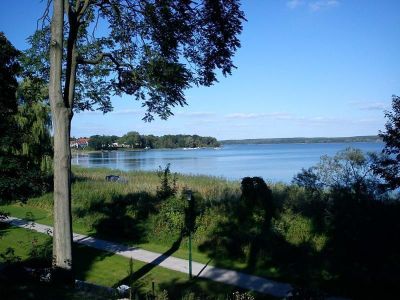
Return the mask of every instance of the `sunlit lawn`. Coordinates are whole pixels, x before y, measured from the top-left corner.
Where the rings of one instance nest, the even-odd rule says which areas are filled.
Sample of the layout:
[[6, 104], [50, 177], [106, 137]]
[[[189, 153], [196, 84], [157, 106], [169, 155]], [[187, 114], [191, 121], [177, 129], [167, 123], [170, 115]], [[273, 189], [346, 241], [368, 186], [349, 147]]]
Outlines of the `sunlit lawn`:
[[[170, 296], [175, 295], [181, 295], [187, 290], [195, 291], [200, 294], [205, 293], [211, 296], [223, 299], [237, 289], [234, 287], [200, 279], [189, 281], [187, 275], [156, 266], [151, 266], [139, 261], [133, 260], [133, 273], [145, 269], [147, 272], [141, 272], [141, 277], [135, 281], [134, 286], [141, 294], [150, 293], [152, 288], [152, 282], [155, 282], [155, 288], [157, 293], [166, 290]], [[77, 279], [100, 285], [114, 287], [122, 283], [126, 283], [129, 276], [129, 259], [114, 254], [75, 244], [74, 247], [74, 266]], [[36, 247], [49, 241], [49, 236], [26, 229], [11, 227], [2, 225], [0, 232], [0, 253], [2, 253], [9, 247], [15, 248], [15, 255], [21, 258], [23, 261], [29, 259], [29, 253], [33, 246], [32, 241]], [[258, 298], [269, 298], [258, 295]]]

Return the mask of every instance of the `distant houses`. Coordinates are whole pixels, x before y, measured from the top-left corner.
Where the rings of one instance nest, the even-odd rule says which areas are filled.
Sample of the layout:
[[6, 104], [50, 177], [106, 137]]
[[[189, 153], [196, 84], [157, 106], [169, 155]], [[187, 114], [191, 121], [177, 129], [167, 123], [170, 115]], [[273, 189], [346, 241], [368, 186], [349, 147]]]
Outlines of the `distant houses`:
[[70, 148], [83, 149], [85, 149], [89, 144], [89, 138], [83, 137], [82, 138], [72, 139], [70, 141]]

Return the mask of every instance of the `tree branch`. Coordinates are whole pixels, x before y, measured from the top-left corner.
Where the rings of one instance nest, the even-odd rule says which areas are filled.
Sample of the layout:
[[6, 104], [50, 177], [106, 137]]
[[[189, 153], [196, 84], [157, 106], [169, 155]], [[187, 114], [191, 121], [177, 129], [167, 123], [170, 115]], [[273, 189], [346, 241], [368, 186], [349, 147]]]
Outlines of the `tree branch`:
[[36, 28], [38, 31], [40, 21], [42, 21], [42, 30], [44, 26], [44, 21], [49, 18], [50, 7], [52, 0], [47, 0], [46, 8], [45, 9], [43, 14], [37, 21], [37, 28]]
[[77, 11], [77, 20], [80, 21], [80, 20], [84, 15], [90, 3], [90, 0], [85, 0], [83, 5], [80, 5], [79, 9]]
[[81, 3], [81, 0], [76, 0], [75, 9], [75, 11], [78, 11], [79, 8]]
[[81, 57], [78, 58], [78, 62], [79, 64], [96, 65], [100, 63], [105, 58], [109, 58], [116, 66], [118, 68], [125, 66], [125, 67], [129, 67], [128, 65], [121, 63], [110, 53], [100, 53], [95, 59], [89, 60], [84, 59]]

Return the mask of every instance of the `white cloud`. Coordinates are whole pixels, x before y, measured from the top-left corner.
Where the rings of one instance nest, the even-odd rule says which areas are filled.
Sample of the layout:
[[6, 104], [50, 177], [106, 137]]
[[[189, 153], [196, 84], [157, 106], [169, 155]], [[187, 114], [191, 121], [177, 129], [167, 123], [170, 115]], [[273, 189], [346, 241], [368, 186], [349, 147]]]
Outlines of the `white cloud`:
[[370, 111], [383, 111], [389, 107], [389, 104], [388, 104], [384, 102], [366, 102], [357, 101], [353, 102], [350, 102], [351, 105], [359, 109], [359, 110]]
[[336, 7], [340, 5], [340, 0], [288, 0], [290, 1], [286, 1], [286, 5], [289, 9], [293, 10], [303, 6], [307, 7], [310, 11], [315, 12], [316, 12], [329, 9]]
[[291, 124], [296, 124], [302, 126], [330, 126], [335, 125], [346, 126], [358, 124], [378, 124], [382, 121], [376, 118], [362, 119], [347, 118], [341, 117], [317, 116], [304, 116], [280, 112], [275, 112], [273, 113], [234, 113], [225, 115], [225, 119], [232, 120], [239, 120], [244, 121], [246, 125], [250, 126], [254, 126], [254, 122], [253, 124], [252, 121], [260, 121], [264, 122], [271, 121], [283, 121], [286, 125]]
[[225, 116], [227, 119], [257, 119], [262, 118], [281, 119], [291, 119], [292, 117], [293, 116], [287, 113], [278, 112], [274, 112], [272, 113], [235, 113], [229, 114]]
[[122, 110], [117, 110], [110, 112], [110, 114], [123, 115], [136, 114], [134, 115], [139, 114], [143, 114], [144, 112], [140, 110], [136, 109], [120, 109]]
[[197, 118], [212, 117], [216, 115], [214, 112], [179, 112], [175, 113], [176, 116], [191, 117]]
[[295, 9], [304, 4], [304, 1], [302, 0], [291, 0], [286, 2], [286, 6], [291, 9]]
[[315, 12], [332, 8], [339, 6], [340, 2], [337, 0], [317, 0], [319, 1], [314, 1], [309, 3], [308, 6], [311, 11]]

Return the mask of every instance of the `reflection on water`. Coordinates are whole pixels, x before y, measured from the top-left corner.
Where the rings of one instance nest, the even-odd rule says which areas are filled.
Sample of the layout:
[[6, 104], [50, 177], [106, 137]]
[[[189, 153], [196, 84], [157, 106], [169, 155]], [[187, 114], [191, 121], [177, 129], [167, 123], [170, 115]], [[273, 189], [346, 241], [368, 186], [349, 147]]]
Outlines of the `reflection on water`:
[[260, 176], [269, 181], [277, 181], [290, 182], [293, 176], [303, 168], [307, 168], [317, 163], [322, 155], [333, 155], [338, 151], [351, 147], [359, 148], [365, 151], [380, 151], [384, 145], [380, 143], [329, 143], [325, 144], [276, 144], [248, 145], [226, 145], [219, 149], [200, 149], [186, 150], [182, 149], [164, 150], [120, 151], [108, 151], [85, 154], [74, 154], [72, 158], [72, 164], [87, 167], [101, 167], [126, 171], [135, 170], [156, 170], [159, 166], [163, 167], [169, 163], [171, 164], [171, 171], [186, 174], [198, 174], [220, 176], [230, 179], [239, 179], [246, 176]]

